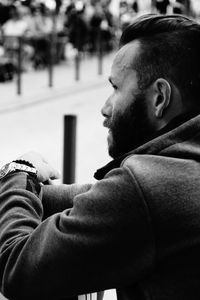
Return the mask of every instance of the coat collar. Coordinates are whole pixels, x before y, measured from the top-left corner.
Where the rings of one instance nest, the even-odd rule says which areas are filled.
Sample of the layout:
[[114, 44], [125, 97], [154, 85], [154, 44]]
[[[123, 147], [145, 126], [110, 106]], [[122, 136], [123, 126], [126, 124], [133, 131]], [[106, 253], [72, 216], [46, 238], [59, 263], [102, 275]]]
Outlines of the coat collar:
[[200, 131], [200, 115], [197, 116], [198, 112], [191, 112], [186, 114], [179, 116], [174, 119], [162, 129], [152, 136], [148, 142], [129, 152], [111, 161], [107, 164], [101, 168], [97, 170], [94, 174], [94, 178], [98, 180], [103, 179], [106, 174], [111, 170], [119, 167], [124, 159], [128, 156], [136, 154], [157, 154], [166, 148], [174, 144], [179, 143], [188, 139], [197, 131]]

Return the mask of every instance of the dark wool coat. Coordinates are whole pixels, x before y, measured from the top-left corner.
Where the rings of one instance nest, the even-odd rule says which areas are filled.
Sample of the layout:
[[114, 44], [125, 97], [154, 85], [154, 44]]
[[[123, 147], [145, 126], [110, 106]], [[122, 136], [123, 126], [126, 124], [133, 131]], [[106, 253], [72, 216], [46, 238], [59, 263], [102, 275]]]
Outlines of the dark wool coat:
[[154, 139], [120, 159], [113, 161], [97, 173], [96, 177], [100, 179], [94, 185], [68, 185], [41, 187], [27, 174], [22, 172], [11, 174], [0, 181], [0, 280], [2, 292], [10, 299], [30, 300], [47, 299], [61, 299], [76, 295], [107, 289], [116, 288], [119, 300], [187, 300], [200, 299], [200, 115]]

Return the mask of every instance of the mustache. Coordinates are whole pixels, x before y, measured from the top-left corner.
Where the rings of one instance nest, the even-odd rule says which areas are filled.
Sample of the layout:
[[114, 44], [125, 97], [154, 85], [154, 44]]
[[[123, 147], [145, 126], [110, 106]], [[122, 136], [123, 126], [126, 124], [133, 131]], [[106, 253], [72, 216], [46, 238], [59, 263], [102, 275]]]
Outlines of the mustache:
[[103, 122], [103, 126], [107, 128], [111, 128], [111, 120], [108, 118], [106, 118]]

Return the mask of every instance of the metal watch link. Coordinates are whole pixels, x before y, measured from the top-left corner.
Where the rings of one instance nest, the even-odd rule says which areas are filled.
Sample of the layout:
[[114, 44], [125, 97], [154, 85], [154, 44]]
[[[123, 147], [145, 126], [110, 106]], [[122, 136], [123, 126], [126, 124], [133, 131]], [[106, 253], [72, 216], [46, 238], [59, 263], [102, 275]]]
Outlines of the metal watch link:
[[34, 176], [35, 177], [37, 177], [37, 172], [36, 168], [28, 166], [24, 164], [14, 162], [10, 162], [3, 166], [0, 170], [0, 179], [4, 178], [4, 177], [10, 173], [12, 173], [18, 171], [26, 172], [27, 173]]

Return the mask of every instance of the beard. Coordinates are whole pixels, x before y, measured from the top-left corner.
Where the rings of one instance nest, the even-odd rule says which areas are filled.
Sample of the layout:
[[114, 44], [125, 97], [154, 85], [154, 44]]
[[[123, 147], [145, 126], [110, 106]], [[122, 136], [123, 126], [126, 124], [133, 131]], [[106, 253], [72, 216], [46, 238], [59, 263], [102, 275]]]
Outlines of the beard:
[[112, 158], [116, 158], [140, 146], [150, 140], [155, 131], [149, 119], [147, 111], [146, 97], [144, 93], [140, 92], [139, 94], [135, 95], [134, 100], [130, 106], [126, 108], [126, 109], [123, 113], [117, 112], [108, 122], [109, 131], [108, 142], [108, 150], [109, 154]]

